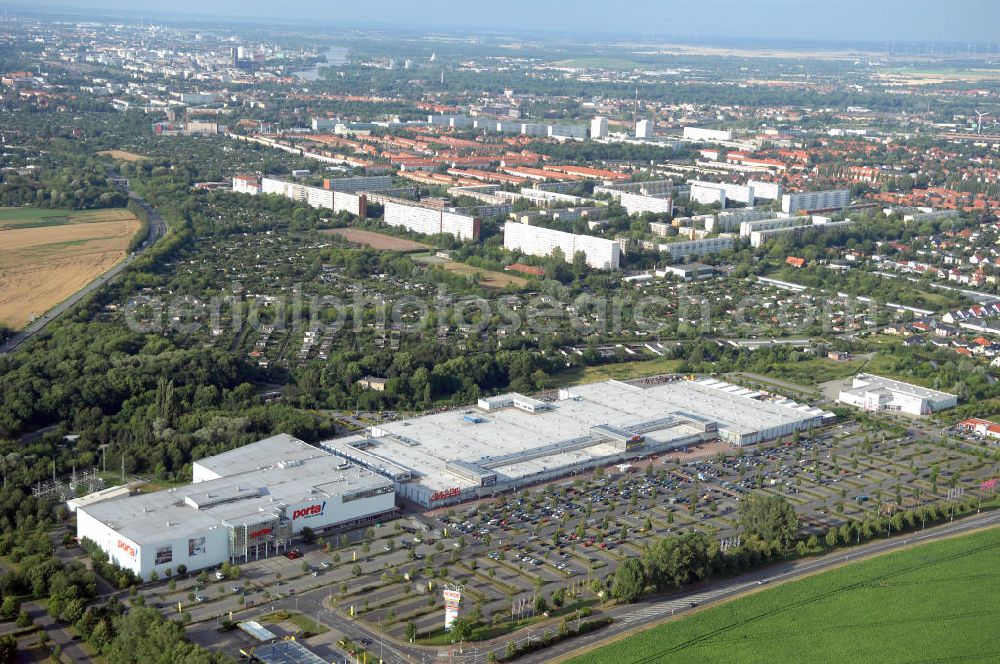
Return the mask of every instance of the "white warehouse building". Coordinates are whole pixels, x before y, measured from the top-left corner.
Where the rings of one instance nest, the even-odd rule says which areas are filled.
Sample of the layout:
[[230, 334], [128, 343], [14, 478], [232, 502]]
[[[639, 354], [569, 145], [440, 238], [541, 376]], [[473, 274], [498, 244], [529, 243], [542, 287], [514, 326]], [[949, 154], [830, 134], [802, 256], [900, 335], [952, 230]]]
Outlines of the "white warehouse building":
[[841, 390], [838, 397], [840, 403], [857, 407], [870, 412], [897, 412], [913, 415], [927, 415], [940, 410], [956, 407], [958, 399], [956, 395], [918, 386], [903, 382], [870, 374], [860, 373], [853, 378], [852, 386]]
[[161, 577], [183, 564], [190, 570], [209, 568], [226, 561], [239, 562], [261, 557], [286, 549], [294, 536], [307, 527], [317, 532], [363, 524], [395, 513], [394, 483], [378, 474], [285, 434], [281, 434], [193, 463], [193, 484], [148, 494], [107, 499], [77, 507], [77, 537], [90, 539], [109, 555], [111, 561], [147, 580], [154, 571]]
[[832, 421], [833, 414], [782, 398], [769, 398], [761, 393], [713, 379], [692, 381], [676, 379], [659, 382], [637, 381], [626, 383], [613, 380], [561, 389], [557, 397], [543, 400], [515, 393], [483, 398], [474, 406], [376, 425], [359, 434], [325, 441], [320, 446], [393, 479], [399, 495], [427, 507], [437, 507], [554, 479], [584, 470], [718, 439], [737, 445], [747, 445], [784, 436]]
[[535, 256], [549, 256], [555, 248], [561, 249], [567, 262], [571, 262], [578, 251], [586, 255], [586, 264], [591, 268], [615, 270], [619, 268], [621, 252], [619, 242], [593, 236], [576, 234], [508, 221], [504, 227], [504, 248], [511, 250], [518, 250], [525, 254]]

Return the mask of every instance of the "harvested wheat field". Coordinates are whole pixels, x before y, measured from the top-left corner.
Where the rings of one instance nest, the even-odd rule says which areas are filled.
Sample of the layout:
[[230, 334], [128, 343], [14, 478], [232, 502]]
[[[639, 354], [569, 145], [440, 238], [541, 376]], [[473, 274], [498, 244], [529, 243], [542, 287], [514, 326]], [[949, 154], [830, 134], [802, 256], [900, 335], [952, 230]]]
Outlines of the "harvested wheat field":
[[79, 212], [73, 211], [0, 208], [0, 322], [17, 329], [71, 295], [124, 258], [130, 241], [140, 228], [139, 220], [128, 210], [114, 209]]
[[122, 150], [106, 150], [95, 153], [100, 156], [108, 156], [116, 160], [131, 162], [135, 162], [148, 159], [148, 157]]
[[367, 246], [380, 251], [389, 251], [410, 252], [430, 249], [430, 246], [419, 242], [356, 228], [339, 228], [322, 231], [322, 233], [341, 236], [349, 242]]

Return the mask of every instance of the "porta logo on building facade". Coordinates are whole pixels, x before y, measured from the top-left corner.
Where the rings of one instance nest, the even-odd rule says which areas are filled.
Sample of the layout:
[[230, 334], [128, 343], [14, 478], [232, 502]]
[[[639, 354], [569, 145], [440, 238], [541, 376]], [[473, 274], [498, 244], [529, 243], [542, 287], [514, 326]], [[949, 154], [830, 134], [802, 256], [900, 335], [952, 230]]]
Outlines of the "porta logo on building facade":
[[313, 505], [308, 507], [298, 509], [293, 512], [292, 519], [295, 520], [301, 518], [322, 515], [325, 509], [326, 501], [322, 503]]
[[123, 540], [119, 539], [117, 545], [118, 549], [126, 552], [129, 556], [135, 558], [137, 551], [137, 549]]

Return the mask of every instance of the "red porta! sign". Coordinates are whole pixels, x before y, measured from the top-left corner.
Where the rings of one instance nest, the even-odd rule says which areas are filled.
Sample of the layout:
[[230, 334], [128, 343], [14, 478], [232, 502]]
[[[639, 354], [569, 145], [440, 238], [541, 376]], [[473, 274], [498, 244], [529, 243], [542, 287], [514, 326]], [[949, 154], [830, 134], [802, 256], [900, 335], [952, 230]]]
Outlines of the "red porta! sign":
[[322, 514], [325, 507], [325, 502], [307, 507], [295, 510], [293, 513], [292, 518], [294, 520], [299, 518], [312, 516]]
[[134, 558], [137, 552], [136, 548], [129, 544], [123, 540], [119, 539], [117, 545], [119, 549], [124, 551], [129, 554], [129, 556]]
[[270, 534], [273, 530], [270, 528], [265, 528], [249, 533], [249, 537], [253, 538], [262, 536]]
[[457, 487], [452, 488], [435, 492], [431, 494], [431, 500], [440, 500], [460, 495], [461, 490]]

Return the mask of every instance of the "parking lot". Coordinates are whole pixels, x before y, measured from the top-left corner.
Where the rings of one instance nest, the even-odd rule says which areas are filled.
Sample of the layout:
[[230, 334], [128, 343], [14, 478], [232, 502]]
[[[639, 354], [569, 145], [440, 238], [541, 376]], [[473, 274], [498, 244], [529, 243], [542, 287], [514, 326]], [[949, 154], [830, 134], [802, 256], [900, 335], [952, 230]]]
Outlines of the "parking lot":
[[[796, 507], [804, 532], [820, 538], [847, 521], [943, 500], [959, 488], [973, 494], [984, 474], [995, 473], [995, 464], [978, 454], [982, 443], [958, 437], [943, 445], [921, 440], [915, 431], [891, 439], [885, 431], [867, 431], [853, 421], [803, 435], [743, 449], [713, 442], [675, 453], [563, 479], [549, 484], [427, 514], [409, 514], [398, 520], [296, 546], [303, 556], [294, 560], [282, 555], [240, 564], [230, 578], [217, 579], [215, 574], [160, 582], [141, 590], [146, 600], [174, 617], [179, 613], [203, 629], [233, 615], [237, 621], [266, 614], [276, 599], [294, 600], [291, 606], [329, 625], [333, 616], [357, 621], [402, 641], [411, 620], [422, 638], [434, 639], [443, 628], [442, 588], [448, 583], [462, 588], [462, 615], [478, 613], [483, 623], [494, 625], [498, 633], [531, 621], [536, 609], [599, 611], [599, 597], [620, 561], [638, 555], [651, 539], [694, 529], [713, 535], [724, 547], [738, 544], [737, 515], [741, 498], [753, 490], [784, 496]], [[329, 642], [344, 635], [333, 630], [319, 639]], [[300, 608], [296, 598], [308, 592]]]

